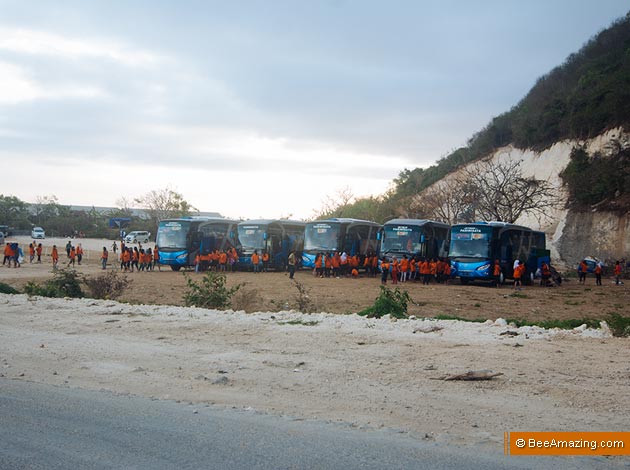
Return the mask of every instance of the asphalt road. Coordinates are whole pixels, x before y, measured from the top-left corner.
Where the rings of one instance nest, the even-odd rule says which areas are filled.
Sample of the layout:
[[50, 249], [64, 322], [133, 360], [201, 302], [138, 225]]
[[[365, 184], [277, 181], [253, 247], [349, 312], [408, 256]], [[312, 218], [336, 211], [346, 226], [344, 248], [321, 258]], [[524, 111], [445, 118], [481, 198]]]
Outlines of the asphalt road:
[[99, 392], [57, 387], [0, 378], [0, 470], [32, 469], [152, 469], [345, 469], [457, 469], [552, 468], [565, 469], [621, 468], [628, 462], [612, 461], [601, 458], [578, 459], [570, 458], [522, 458], [504, 456], [501, 450], [449, 447], [442, 443], [419, 441], [393, 431], [359, 430], [342, 425], [270, 416], [246, 411], [229, 410]]

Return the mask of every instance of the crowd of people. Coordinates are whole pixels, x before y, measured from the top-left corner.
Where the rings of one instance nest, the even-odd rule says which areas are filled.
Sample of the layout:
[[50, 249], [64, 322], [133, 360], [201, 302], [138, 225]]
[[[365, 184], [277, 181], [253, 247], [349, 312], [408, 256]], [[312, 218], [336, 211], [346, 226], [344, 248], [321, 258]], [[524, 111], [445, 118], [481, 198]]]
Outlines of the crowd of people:
[[[419, 256], [380, 257], [372, 251], [365, 255], [351, 255], [341, 251], [317, 253], [314, 261], [313, 276], [322, 278], [359, 277], [361, 270], [366, 277], [380, 277], [381, 283], [385, 284], [390, 280], [394, 284], [412, 281], [428, 285], [434, 282], [440, 284], [448, 284], [452, 276], [451, 266], [447, 258], [427, 258]], [[144, 248], [141, 243], [133, 247], [114, 241], [111, 248], [116, 265], [124, 272], [138, 272], [160, 270], [160, 254], [157, 246]], [[196, 272], [210, 271], [223, 272], [231, 272], [239, 268], [239, 254], [233, 246], [226, 250], [215, 250], [206, 254], [198, 254], [195, 259], [194, 266]], [[3, 266], [19, 268], [25, 256], [17, 242], [7, 242], [4, 248]], [[604, 266], [598, 261], [593, 268], [589, 266], [586, 260], [581, 260], [577, 270], [579, 284], [585, 284], [587, 276], [590, 272], [594, 273], [596, 285], [601, 285]], [[540, 280], [540, 285], [547, 287], [560, 284], [562, 278], [544, 261], [534, 275]], [[269, 271], [271, 264], [270, 254], [266, 251], [254, 251], [247, 268], [256, 273]], [[68, 267], [82, 264], [84, 251], [81, 243], [75, 245], [69, 240], [65, 247]], [[523, 278], [526, 272], [526, 265], [521, 261], [515, 259], [512, 272], [513, 284], [514, 289], [521, 289]], [[28, 245], [29, 263], [42, 263], [43, 245], [34, 241]], [[295, 270], [301, 267], [301, 257], [292, 251], [283, 264], [289, 272], [292, 279]], [[498, 288], [503, 282], [504, 277], [499, 260], [495, 260], [492, 269], [493, 280]], [[624, 262], [617, 260], [612, 269], [616, 285], [623, 284], [622, 280]], [[101, 266], [104, 271], [111, 262], [110, 251], [104, 245], [100, 257]], [[57, 246], [53, 245], [50, 255], [54, 269], [58, 269], [59, 255]]]

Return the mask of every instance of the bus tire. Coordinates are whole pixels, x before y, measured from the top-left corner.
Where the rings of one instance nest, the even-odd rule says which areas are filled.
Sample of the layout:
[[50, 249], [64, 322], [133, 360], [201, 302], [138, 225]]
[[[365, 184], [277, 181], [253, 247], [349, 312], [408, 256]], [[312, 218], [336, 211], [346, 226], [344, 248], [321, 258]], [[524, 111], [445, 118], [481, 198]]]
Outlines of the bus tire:
[[170, 266], [172, 270], [172, 271], [176, 271], [176, 272], [180, 270], [181, 266], [176, 265], [172, 265]]

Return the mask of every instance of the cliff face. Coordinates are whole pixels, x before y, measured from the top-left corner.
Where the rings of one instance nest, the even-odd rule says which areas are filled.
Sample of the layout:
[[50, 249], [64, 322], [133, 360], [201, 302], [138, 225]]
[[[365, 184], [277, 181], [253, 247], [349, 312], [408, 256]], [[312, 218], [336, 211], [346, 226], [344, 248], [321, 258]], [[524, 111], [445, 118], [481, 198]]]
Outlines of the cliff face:
[[[630, 134], [624, 132], [620, 129], [614, 129], [587, 141], [562, 141], [541, 152], [520, 149], [509, 146], [500, 148], [487, 158], [497, 162], [510, 160], [520, 161], [523, 175], [545, 180], [552, 184], [563, 201], [558, 208], [549, 212], [546, 218], [539, 220], [533, 217], [524, 216], [515, 222], [535, 229], [545, 231], [554, 263], [572, 267], [586, 256], [593, 256], [603, 260], [610, 259], [630, 258], [630, 211], [625, 213], [601, 211], [595, 208], [579, 210], [568, 208], [567, 202], [568, 194], [559, 175], [566, 167], [570, 160], [571, 151], [578, 145], [584, 146], [589, 154], [600, 153], [605, 156], [609, 154], [620, 145], [625, 148], [630, 148]], [[456, 176], [458, 172], [450, 174], [447, 178]], [[473, 162], [469, 166], [477, 165]]]

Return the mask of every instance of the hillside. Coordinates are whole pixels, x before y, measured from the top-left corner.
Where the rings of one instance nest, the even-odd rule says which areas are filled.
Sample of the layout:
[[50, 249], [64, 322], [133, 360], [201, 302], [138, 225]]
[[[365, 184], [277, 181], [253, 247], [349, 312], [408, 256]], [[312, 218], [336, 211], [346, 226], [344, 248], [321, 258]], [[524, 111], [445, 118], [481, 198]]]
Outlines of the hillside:
[[[404, 169], [394, 181], [395, 189], [381, 202], [392, 208], [437, 182], [458, 168], [488, 156], [500, 149], [509, 146], [525, 150], [542, 151], [561, 141], [570, 140], [577, 143], [593, 138], [613, 128], [630, 129], [630, 13], [595, 36], [576, 53], [569, 56], [565, 62], [542, 77], [522, 100], [510, 110], [492, 120], [486, 127], [471, 138], [466, 146], [455, 151], [429, 168]], [[577, 151], [565, 179], [570, 195], [576, 196], [585, 183], [590, 187], [596, 180], [599, 187], [586, 196], [572, 201], [582, 205], [596, 204], [612, 196], [620, 198], [630, 190], [627, 152], [620, 148], [619, 155], [611, 155], [606, 165], [596, 156]], [[624, 202], [622, 209], [627, 210], [630, 206]], [[591, 164], [586, 163], [584, 157], [591, 158]]]

